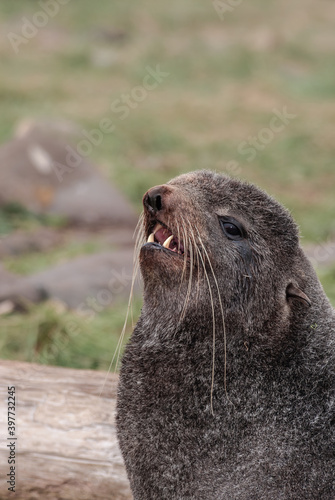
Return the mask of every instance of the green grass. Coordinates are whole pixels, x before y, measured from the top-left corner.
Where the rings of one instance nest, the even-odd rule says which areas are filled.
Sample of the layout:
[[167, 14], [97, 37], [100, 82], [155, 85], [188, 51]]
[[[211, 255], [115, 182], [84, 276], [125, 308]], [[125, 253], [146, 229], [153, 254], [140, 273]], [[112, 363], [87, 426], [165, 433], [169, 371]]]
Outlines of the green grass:
[[66, 221], [63, 217], [54, 215], [35, 214], [26, 209], [18, 203], [10, 203], [0, 207], [0, 236], [7, 234], [17, 229], [32, 230], [42, 226], [46, 226], [60, 228], [66, 225]]
[[32, 252], [18, 256], [9, 256], [4, 258], [2, 262], [4, 266], [8, 271], [24, 275], [33, 274], [46, 269], [52, 266], [75, 257], [86, 254], [87, 255], [96, 253], [105, 248], [101, 243], [97, 242], [93, 240], [81, 243], [72, 241], [65, 246], [62, 246], [42, 252]]
[[318, 271], [319, 278], [322, 283], [325, 290], [333, 306], [335, 307], [335, 265], [332, 265]]
[[[35, 306], [28, 312], [29, 322], [26, 314], [21, 315], [15, 314], [2, 317], [1, 322], [1, 336], [0, 343], [1, 357], [5, 359], [14, 359], [47, 364], [79, 368], [96, 369], [108, 369], [115, 352], [120, 334], [123, 328], [127, 308], [125, 304], [121, 303], [92, 317], [81, 317], [72, 312], [64, 312], [57, 303], [47, 302], [41, 305]], [[138, 316], [140, 308], [140, 301], [134, 301], [134, 314]], [[131, 328], [129, 320], [124, 340], [128, 338]], [[115, 369], [116, 359], [112, 368]]]
[[[102, 118], [111, 118], [116, 131], [105, 136], [101, 145], [93, 150], [92, 158], [140, 212], [142, 195], [152, 185], [162, 183], [177, 174], [196, 169], [209, 168], [226, 173], [230, 161], [237, 161], [240, 178], [256, 183], [276, 197], [290, 209], [300, 226], [304, 242], [318, 242], [335, 237], [334, 159], [335, 155], [335, 95], [334, 34], [335, 11], [329, 0], [317, 2], [296, 0], [243, 2], [220, 20], [211, 2], [192, 0], [161, 2], [146, 0], [139, 4], [127, 0], [122, 2], [73, 0], [60, 8], [59, 13], [15, 54], [6, 36], [10, 31], [20, 33], [23, 17], [31, 19], [40, 7], [38, 2], [23, 0], [1, 1], [0, 18], [3, 35], [0, 41], [1, 100], [0, 143], [10, 139], [18, 122], [26, 118], [60, 118], [74, 121], [87, 130], [96, 128]], [[33, 360], [39, 330], [52, 337], [42, 347], [42, 351], [64, 341], [67, 345], [49, 362], [68, 366], [107, 368], [125, 313], [125, 305], [103, 312], [90, 323], [79, 319], [82, 334], [72, 338], [63, 323], [72, 313], [55, 313], [49, 303], [34, 307], [26, 316], [13, 315], [0, 319], [0, 328], [7, 333], [2, 337], [2, 357]], [[34, 253], [4, 259], [6, 269], [24, 274], [38, 271], [70, 257], [100, 250], [99, 246], [92, 238], [92, 243], [69, 242], [60, 247], [44, 253]], [[274, 109], [282, 110], [284, 106], [297, 117], [250, 162], [238, 152], [239, 145], [269, 126]], [[132, 109], [125, 121], [110, 110], [111, 103], [141, 84], [149, 66], [158, 65], [170, 75]], [[62, 225], [61, 221], [37, 217], [25, 211], [11, 211], [7, 208], [0, 210], [0, 235], [19, 228], [29, 230], [44, 225]], [[321, 279], [334, 304], [334, 268], [320, 271]], [[114, 41], [105, 34], [122, 31], [124, 38]]]

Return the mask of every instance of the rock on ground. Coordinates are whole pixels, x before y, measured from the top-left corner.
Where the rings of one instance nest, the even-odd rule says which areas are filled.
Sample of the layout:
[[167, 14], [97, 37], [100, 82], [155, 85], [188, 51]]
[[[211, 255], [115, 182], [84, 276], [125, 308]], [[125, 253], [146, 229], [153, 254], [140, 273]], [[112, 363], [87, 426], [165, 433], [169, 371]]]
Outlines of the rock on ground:
[[[112, 252], [106, 252], [85, 256], [78, 257], [52, 267], [44, 271], [29, 276], [23, 277], [9, 273], [0, 267], [0, 302], [11, 300], [16, 304], [26, 300], [33, 302], [38, 302], [47, 298], [57, 299], [65, 304], [70, 308], [84, 314], [98, 313], [107, 307], [113, 305], [115, 301], [129, 297], [131, 288], [133, 268], [133, 250], [129, 248]], [[136, 279], [135, 292], [139, 291], [139, 283]]]
[[43, 227], [34, 231], [25, 231], [19, 230], [0, 237], [0, 257], [19, 255], [32, 252], [45, 252], [59, 245], [63, 239], [63, 234], [59, 231], [47, 227]]
[[46, 123], [44, 127], [39, 124], [23, 127], [18, 136], [8, 143], [0, 147], [0, 184], [1, 188], [0, 199], [0, 206], [8, 203], [17, 202], [34, 213], [43, 214], [54, 214], [66, 217], [72, 223], [93, 225], [104, 224], [128, 226], [135, 227], [137, 218], [131, 205], [119, 191], [105, 178], [98, 171], [90, 162], [87, 155], [83, 156], [80, 152], [84, 152], [83, 141], [90, 146], [87, 150], [91, 151], [95, 148], [82, 133], [76, 136], [75, 141], [73, 134], [67, 134]]

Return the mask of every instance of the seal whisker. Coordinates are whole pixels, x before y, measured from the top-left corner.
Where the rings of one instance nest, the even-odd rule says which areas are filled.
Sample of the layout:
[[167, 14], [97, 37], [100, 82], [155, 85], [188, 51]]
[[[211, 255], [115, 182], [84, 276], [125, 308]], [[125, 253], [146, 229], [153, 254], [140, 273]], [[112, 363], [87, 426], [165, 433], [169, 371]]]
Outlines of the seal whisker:
[[131, 290], [130, 293], [131, 313], [132, 328], [134, 328], [133, 307], [133, 290], [136, 279], [138, 274], [139, 266], [139, 257], [141, 248], [146, 241], [144, 226], [144, 213], [142, 212], [139, 217], [139, 219], [134, 232], [134, 236], [136, 235], [134, 252], [133, 259], [133, 270]]
[[180, 321], [182, 321], [185, 316], [188, 302], [190, 297], [192, 286], [193, 269], [194, 261], [193, 249], [191, 241], [185, 229], [186, 224], [184, 219], [181, 214], [181, 218], [183, 223], [182, 227], [184, 246], [185, 250], [184, 255], [184, 263], [181, 282], [181, 287], [185, 271], [186, 273], [188, 254], [189, 256], [189, 274], [188, 285], [184, 303], [181, 315]]
[[[192, 287], [193, 274], [194, 260], [193, 248], [191, 240], [189, 236], [187, 236], [187, 245], [189, 249], [190, 260], [189, 271], [189, 276], [187, 292], [184, 307], [183, 315], [185, 315], [186, 311], [186, 307], [190, 299]], [[187, 262], [186, 258], [185, 260], [185, 264]]]
[[[203, 249], [211, 270], [215, 283], [218, 295], [219, 301], [222, 320], [223, 331], [224, 349], [224, 388], [226, 395], [228, 399], [227, 386], [227, 341], [226, 334], [225, 321], [220, 291], [217, 279], [207, 251], [203, 243], [200, 235], [197, 229], [199, 239], [202, 249]], [[214, 388], [214, 375], [215, 353], [215, 340], [213, 337], [213, 358], [212, 385], [211, 392]], [[212, 393], [211, 396], [212, 399]]]
[[210, 281], [208, 275], [203, 257], [199, 251], [199, 256], [202, 264], [205, 276], [207, 283], [210, 296], [211, 307], [212, 311], [213, 327], [212, 334], [213, 332], [213, 340], [212, 344], [213, 348], [212, 363], [212, 376], [210, 396], [210, 400], [211, 412], [214, 417], [213, 400], [214, 378], [214, 373], [215, 351], [216, 338], [215, 317], [215, 313], [213, 296]]
[[135, 244], [134, 249], [133, 260], [134, 264], [138, 263], [138, 260], [141, 246], [142, 246], [145, 241], [144, 219], [144, 213], [142, 212], [139, 217], [136, 227], [133, 234], [133, 238], [135, 238]]
[[144, 225], [143, 227], [144, 220], [144, 216], [143, 211], [140, 215], [139, 219], [134, 232], [134, 236], [136, 233], [136, 238], [135, 245], [133, 261], [133, 270], [132, 277], [131, 288], [129, 296], [127, 310], [124, 325], [122, 330], [111, 363], [111, 367], [117, 353], [117, 359], [115, 369], [116, 372], [119, 363], [120, 355], [127, 325], [129, 316], [129, 312], [131, 312], [131, 316], [132, 326], [134, 329], [133, 310], [133, 295], [135, 282], [138, 274], [139, 268], [139, 258], [140, 250], [146, 240], [145, 236]]
[[[205, 277], [207, 282], [211, 301], [212, 316], [213, 322], [213, 327], [212, 334], [213, 332], [212, 350], [213, 354], [212, 355], [212, 375], [210, 396], [210, 400], [211, 412], [214, 417], [213, 398], [214, 383], [215, 365], [215, 356], [216, 336], [215, 313], [213, 295], [209, 278], [206, 268], [204, 259], [196, 243], [195, 234], [191, 228], [191, 233], [197, 253], [200, 259], [204, 272]], [[211, 268], [215, 280], [216, 280], [213, 269], [210, 262], [207, 252], [200, 237], [198, 229], [196, 228], [201, 246], [204, 251]], [[220, 299], [221, 302], [221, 296]]]
[[133, 269], [131, 287], [128, 302], [126, 315], [124, 324], [116, 346], [114, 352], [114, 353], [101, 388], [99, 396], [101, 396], [103, 392], [105, 385], [112, 368], [115, 359], [116, 357], [115, 371], [116, 373], [119, 364], [121, 351], [130, 312], [131, 312], [132, 326], [134, 328], [133, 313], [133, 297], [134, 287], [137, 276], [139, 269], [139, 256], [140, 250], [142, 246], [145, 242], [145, 234], [143, 225], [144, 217], [143, 211], [139, 217], [136, 227], [133, 234], [133, 237], [136, 237], [135, 244], [133, 259]]
[[[181, 238], [184, 244], [184, 263], [181, 278], [181, 285], [185, 274], [187, 261], [186, 255], [187, 257], [187, 250], [186, 246], [187, 244], [185, 236], [184, 226], [184, 222], [182, 216], [181, 217], [182, 223], [181, 230], [178, 221], [177, 222], [178, 242], [180, 247]], [[182, 232], [182, 236], [180, 236], [180, 231]]]
[[200, 252], [197, 244], [196, 241], [193, 229], [190, 223], [188, 223], [188, 226], [189, 232], [194, 243], [194, 247], [196, 251], [197, 265], [197, 272], [198, 276], [197, 285], [197, 290], [196, 301], [198, 301], [200, 290], [200, 273], [199, 256]]

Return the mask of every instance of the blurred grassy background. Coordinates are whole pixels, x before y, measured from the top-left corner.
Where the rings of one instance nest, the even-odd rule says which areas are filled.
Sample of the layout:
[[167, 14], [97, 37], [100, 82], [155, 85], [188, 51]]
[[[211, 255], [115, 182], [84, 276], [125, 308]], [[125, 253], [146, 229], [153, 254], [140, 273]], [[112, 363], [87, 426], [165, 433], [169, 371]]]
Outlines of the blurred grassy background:
[[[258, 184], [286, 205], [300, 225], [304, 243], [316, 243], [335, 238], [334, 156], [335, 152], [335, 70], [334, 59], [335, 37], [335, 3], [331, 0], [281, 0], [253, 0], [229, 9], [221, 20], [211, 1], [189, 0], [123, 2], [72, 0], [59, 8], [59, 12], [15, 53], [8, 38], [10, 32], [20, 34], [25, 17], [30, 20], [41, 9], [40, 2], [21, 0], [13, 2], [2, 0], [0, 14], [2, 36], [0, 42], [0, 143], [9, 140], [17, 123], [26, 118], [69, 119], [88, 131], [97, 128], [102, 117], [111, 119], [115, 126], [114, 132], [105, 136], [102, 145], [93, 149], [92, 158], [140, 211], [142, 194], [152, 185], [163, 182], [179, 173], [200, 168], [209, 168], [233, 174]], [[125, 304], [120, 304], [98, 315], [89, 322], [81, 319], [81, 335], [73, 337], [63, 328], [64, 317], [75, 317], [72, 313], [58, 312], [46, 304], [34, 307], [26, 316], [15, 315], [1, 319], [2, 341], [1, 356], [81, 367], [106, 368], [111, 360], [126, 309]], [[111, 110], [111, 103], [142, 83], [148, 64], [170, 74], [121, 120], [119, 115]], [[93, 244], [82, 246], [70, 245], [44, 255], [36, 254], [6, 259], [5, 265], [10, 270], [26, 273], [79, 253], [90, 253], [97, 248]], [[274, 110], [284, 109], [297, 116], [261, 150], [252, 161], [237, 151], [240, 145], [269, 126]], [[3, 232], [29, 224], [56, 223], [1, 213]], [[335, 270], [333, 266], [322, 270], [320, 276], [331, 299], [335, 304]], [[45, 356], [56, 335], [69, 337], [66, 347], [58, 350], [55, 356]], [[49, 339], [36, 349], [40, 335]]]

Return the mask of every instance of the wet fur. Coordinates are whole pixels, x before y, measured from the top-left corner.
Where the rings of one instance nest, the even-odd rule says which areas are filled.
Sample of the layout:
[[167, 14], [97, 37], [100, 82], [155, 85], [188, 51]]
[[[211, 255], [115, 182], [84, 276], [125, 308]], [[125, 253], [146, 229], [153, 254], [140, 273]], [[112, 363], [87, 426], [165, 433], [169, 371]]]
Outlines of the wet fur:
[[[189, 257], [188, 261], [150, 245], [141, 246], [149, 231], [152, 217], [145, 208], [143, 227], [139, 240], [139, 259], [144, 282], [144, 303], [141, 315], [122, 359], [117, 408], [118, 436], [135, 500], [331, 500], [335, 498], [334, 479], [334, 350], [335, 314], [311, 266], [300, 247], [297, 226], [284, 208], [258, 188], [208, 171], [200, 171], [180, 176], [162, 187], [163, 209], [156, 215], [185, 243]], [[229, 241], [220, 228], [217, 215], [228, 215], [240, 221], [248, 235], [242, 242]], [[287, 291], [291, 283], [309, 298], [311, 306]]]

